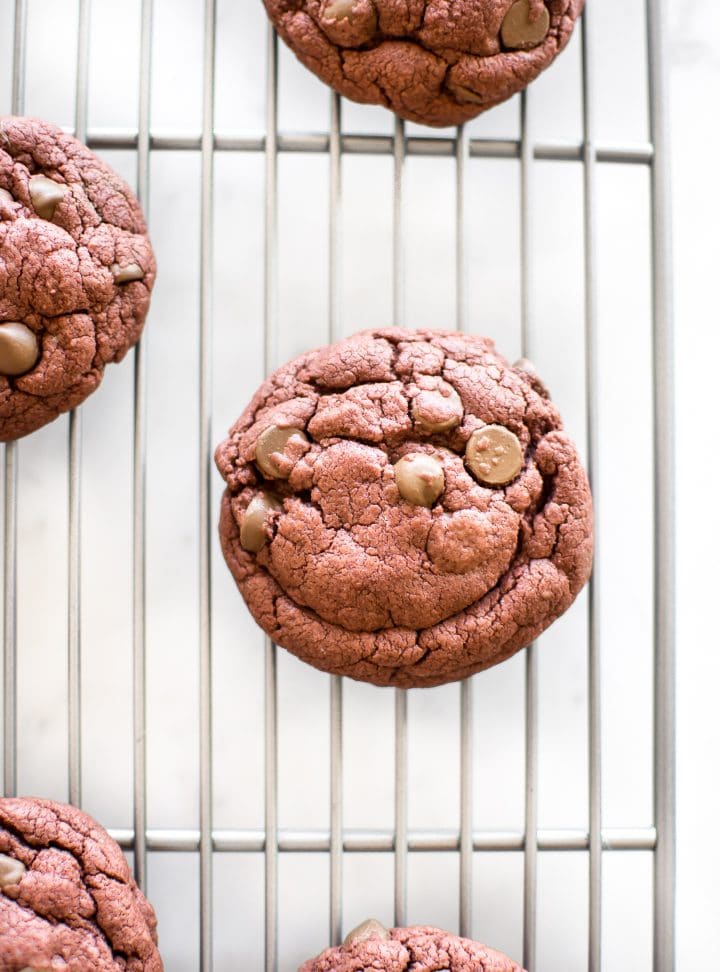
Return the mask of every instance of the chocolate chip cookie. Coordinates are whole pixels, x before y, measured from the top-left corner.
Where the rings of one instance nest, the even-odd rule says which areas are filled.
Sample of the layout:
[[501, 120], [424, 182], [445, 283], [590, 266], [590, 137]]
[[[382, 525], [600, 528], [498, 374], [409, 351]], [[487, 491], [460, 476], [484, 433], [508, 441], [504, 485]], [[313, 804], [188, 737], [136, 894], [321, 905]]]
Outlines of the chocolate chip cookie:
[[569, 40], [584, 0], [264, 0], [267, 11], [280, 35], [305, 66], [346, 97], [358, 102], [385, 105], [402, 118], [432, 126], [445, 126], [461, 124], [519, 92], [547, 68]]
[[254, 617], [274, 641], [322, 670], [382, 685], [431, 686], [466, 677], [505, 659], [527, 645], [568, 608], [589, 577], [593, 548], [592, 504], [585, 471], [542, 382], [525, 361], [512, 368], [489, 339], [452, 332], [392, 329], [363, 332], [335, 345], [305, 354], [276, 371], [260, 388], [215, 455], [227, 486], [222, 503], [220, 534], [225, 558]]
[[120, 848], [96, 822], [78, 809], [39, 799], [0, 799], [0, 972], [162, 972], [163, 964], [157, 949], [156, 920], [153, 910], [137, 887]]
[[131, 190], [116, 173], [76, 139], [47, 122], [29, 118], [0, 117], [0, 441], [18, 439], [81, 403], [100, 384], [106, 363], [120, 361], [139, 337], [146, 317], [155, 276], [155, 260], [140, 207]]
[[305, 963], [298, 972], [361, 972], [367, 968], [377, 972], [409, 972], [413, 970], [436, 970], [440, 972], [522, 972], [521, 967], [506, 956], [483, 945], [432, 927], [417, 927], [386, 929], [378, 922], [371, 919], [354, 929], [340, 947], [328, 949], [316, 958]]

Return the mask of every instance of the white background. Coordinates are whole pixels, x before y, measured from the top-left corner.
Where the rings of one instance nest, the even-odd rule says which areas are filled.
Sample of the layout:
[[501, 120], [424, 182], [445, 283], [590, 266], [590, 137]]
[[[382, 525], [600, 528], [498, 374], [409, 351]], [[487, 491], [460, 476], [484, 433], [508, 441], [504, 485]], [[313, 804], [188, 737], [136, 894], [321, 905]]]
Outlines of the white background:
[[717, 447], [710, 448], [704, 470], [697, 466], [706, 433], [715, 438], [711, 430], [717, 411], [716, 376], [720, 339], [715, 278], [718, 256], [717, 226], [720, 219], [718, 193], [705, 191], [714, 170], [713, 158], [720, 148], [718, 126], [708, 122], [707, 104], [720, 90], [720, 9], [706, 0], [688, 3], [677, 0], [672, 5], [671, 58], [678, 384], [678, 447], [679, 635], [678, 646], [679, 892], [680, 970], [689, 969], [704, 956], [712, 956], [715, 945], [713, 931], [720, 908], [717, 874], [720, 869], [720, 846], [711, 833], [720, 813], [720, 790], [717, 773], [717, 754], [720, 749], [720, 729], [715, 692], [720, 673], [714, 592], [718, 576], [717, 561], [704, 534], [703, 483], [717, 484], [720, 472]]
[[[689, 970], [716, 953], [718, 848], [712, 836], [718, 816], [716, 687], [718, 680], [714, 488], [720, 479], [716, 444], [718, 324], [715, 296], [718, 210], [717, 185], [720, 12], [709, 0], [673, 0], [669, 35], [675, 219], [678, 429], [679, 968]], [[651, 542], [648, 185], [645, 168], [601, 165], [597, 169], [601, 469], [597, 484], [603, 637], [603, 822], [606, 827], [645, 827], [651, 823]], [[197, 383], [200, 166], [196, 152], [154, 154], [149, 215], [160, 271], [148, 332], [148, 806], [150, 827], [197, 827], [198, 671]], [[132, 358], [127, 359], [83, 410], [83, 805], [110, 828], [130, 827], [132, 806], [131, 637]], [[18, 596], [19, 680], [19, 789], [66, 799], [67, 419], [62, 419], [20, 445]], [[263, 375], [263, 156], [219, 152], [216, 162], [213, 442], [218, 442]], [[533, 165], [532, 354], [581, 449], [585, 448], [581, 167], [573, 162]], [[215, 826], [254, 829], [263, 827], [263, 641], [249, 619], [215, 548], [213, 563]], [[585, 597], [540, 642], [540, 827], [587, 827]], [[283, 155], [280, 159], [278, 361], [327, 340], [327, 156]], [[493, 336], [510, 359], [520, 354], [518, 165], [514, 160], [472, 160], [467, 165], [468, 325]], [[390, 157], [347, 157], [344, 163], [344, 257], [341, 284], [342, 331], [388, 323], [392, 308]], [[452, 159], [409, 159], [406, 168], [406, 324], [451, 327], [455, 324], [454, 173]], [[282, 828], [328, 827], [328, 679], [279, 653], [279, 814]], [[521, 829], [523, 821], [523, 656], [475, 679], [475, 828]], [[607, 0], [592, 7], [597, 142], [646, 141], [643, 3]], [[450, 686], [409, 696], [410, 828], [458, 827], [458, 687]], [[393, 695], [350, 683], [345, 688], [345, 826], [391, 828], [393, 820]], [[198, 132], [202, 121], [202, 4], [197, 0], [156, 0], [152, 129]], [[216, 120], [218, 129], [261, 134], [264, 125], [265, 19], [258, 1], [219, 0]], [[93, 0], [88, 124], [91, 129], [137, 125], [139, 0]], [[26, 111], [73, 126], [77, 0], [30, 0]], [[538, 971], [573, 972], [585, 967], [587, 855], [543, 853], [540, 862]], [[648, 854], [605, 854], [604, 968], [649, 970], [651, 862]], [[261, 856], [216, 856], [216, 968], [261, 967], [263, 934]], [[288, 972], [327, 943], [327, 861], [323, 855], [283, 855], [280, 865], [280, 968]], [[149, 890], [161, 920], [161, 942], [168, 969], [197, 969], [197, 857], [151, 854]], [[475, 855], [474, 934], [521, 956], [522, 859], [520, 854]], [[532, 89], [529, 120], [536, 140], [580, 140], [580, 48], [577, 36], [564, 56]], [[457, 928], [457, 855], [410, 855], [409, 920]], [[388, 855], [345, 855], [345, 927], [371, 914], [392, 921], [392, 858]], [[327, 130], [329, 99], [325, 88], [281, 51], [280, 128], [284, 133]], [[0, 111], [10, 109], [12, 2], [0, 0]], [[517, 99], [471, 124], [470, 135], [515, 138], [519, 132]], [[344, 130], [391, 133], [388, 113], [345, 104]], [[123, 151], [104, 155], [133, 183], [135, 156]]]

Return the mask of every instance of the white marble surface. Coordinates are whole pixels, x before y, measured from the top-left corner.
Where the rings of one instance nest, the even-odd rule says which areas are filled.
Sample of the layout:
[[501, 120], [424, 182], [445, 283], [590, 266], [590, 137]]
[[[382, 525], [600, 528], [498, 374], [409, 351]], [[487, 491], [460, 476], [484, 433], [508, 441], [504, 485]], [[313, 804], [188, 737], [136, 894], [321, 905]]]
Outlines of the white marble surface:
[[[694, 968], [703, 955], [714, 956], [720, 860], [714, 829], [720, 813], [716, 765], [720, 742], [716, 696], [720, 675], [715, 618], [714, 487], [720, 480], [717, 443], [718, 316], [715, 301], [720, 217], [717, 187], [720, 8], [707, 0], [671, 0], [670, 40], [676, 263], [679, 522], [679, 970]], [[158, 153], [153, 162], [150, 220], [161, 268], [148, 334], [148, 807], [152, 827], [197, 827], [197, 347], [199, 164], [194, 153]], [[650, 499], [648, 424], [650, 399], [647, 176], [639, 167], [602, 166], [598, 172], [602, 419], [600, 476], [603, 612], [604, 819], [607, 826], [645, 826], [651, 821]], [[83, 705], [84, 805], [110, 827], [131, 823], [131, 501], [132, 367], [113, 368], [83, 413]], [[21, 790], [66, 799], [67, 420], [62, 420], [20, 445], [19, 566], [19, 778]], [[263, 160], [259, 155], [218, 155], [215, 268], [213, 439], [220, 438], [262, 373]], [[533, 354], [579, 443], [584, 443], [581, 169], [561, 162], [534, 165]], [[214, 558], [215, 820], [217, 827], [263, 826], [262, 640], [245, 613], [217, 552]], [[540, 820], [543, 827], [587, 825], [585, 600], [543, 638], [540, 667]], [[327, 316], [327, 159], [284, 155], [280, 163], [279, 359], [325, 340]], [[473, 161], [468, 168], [469, 308], [472, 328], [492, 334], [509, 357], [519, 353], [518, 174], [514, 161]], [[344, 164], [343, 330], [388, 323], [391, 310], [391, 159], [349, 157]], [[328, 680], [280, 653], [280, 826], [328, 826]], [[454, 205], [452, 160], [409, 160], [407, 167], [407, 323], [454, 324]], [[523, 658], [519, 658], [475, 680], [476, 828], [520, 828], [523, 820]], [[597, 136], [602, 142], [647, 138], [641, 0], [598, 0], [593, 8]], [[458, 826], [458, 689], [453, 686], [410, 695], [410, 826]], [[352, 827], [391, 827], [393, 696], [362, 686], [346, 686], [346, 825]], [[198, 131], [201, 117], [202, 7], [200, 0], [156, 0], [153, 126]], [[262, 131], [265, 18], [259, 3], [219, 0], [217, 127]], [[90, 126], [136, 124], [139, 0], [93, 0]], [[27, 112], [73, 124], [76, 0], [29, 0]], [[544, 854], [541, 859], [538, 972], [576, 972], [585, 966], [587, 869], [584, 854]], [[260, 967], [262, 943], [262, 859], [230, 855], [217, 857], [215, 944], [218, 972]], [[606, 972], [649, 971], [650, 860], [646, 855], [606, 855], [605, 963]], [[290, 972], [326, 939], [327, 867], [320, 855], [287, 855], [281, 862], [280, 970]], [[197, 970], [197, 861], [190, 855], [152, 855], [149, 891], [160, 912], [163, 948], [169, 972]], [[476, 856], [474, 933], [517, 955], [521, 952], [522, 859], [511, 854]], [[530, 117], [537, 138], [580, 139], [579, 46], [578, 41], [533, 88]], [[412, 856], [409, 920], [457, 926], [457, 859], [450, 855]], [[329, 117], [327, 91], [282, 50], [280, 69], [280, 126], [285, 131], [323, 130]], [[391, 920], [391, 857], [346, 855], [346, 927], [370, 911]], [[0, 112], [9, 110], [12, 2], [0, 0]], [[517, 100], [472, 124], [478, 135], [517, 136]], [[345, 105], [345, 130], [391, 132], [392, 121], [384, 111]], [[107, 152], [108, 159], [133, 182], [134, 155]], [[634, 443], [617, 434], [630, 415], [638, 434]]]

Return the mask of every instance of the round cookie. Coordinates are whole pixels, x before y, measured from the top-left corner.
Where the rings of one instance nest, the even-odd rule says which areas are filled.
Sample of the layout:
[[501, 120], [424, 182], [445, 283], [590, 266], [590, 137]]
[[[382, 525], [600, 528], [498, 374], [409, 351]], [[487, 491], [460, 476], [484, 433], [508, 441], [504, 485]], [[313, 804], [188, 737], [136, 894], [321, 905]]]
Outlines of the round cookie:
[[321, 670], [383, 685], [429, 686], [463, 678], [505, 659], [527, 645], [568, 608], [590, 575], [592, 556], [592, 505], [587, 478], [557, 411], [527, 363], [512, 368], [489, 339], [451, 332], [392, 329], [363, 332], [335, 345], [305, 354], [276, 371], [260, 388], [215, 455], [227, 486], [222, 503], [220, 534], [225, 558], [256, 621], [274, 641]]
[[432, 126], [460, 125], [522, 90], [550, 65], [569, 40], [584, 0], [263, 0], [268, 13], [281, 37], [305, 66], [346, 97], [358, 102], [384, 105], [404, 119]]
[[100, 384], [106, 363], [120, 361], [141, 335], [155, 277], [155, 261], [140, 206], [126, 183], [90, 150], [52, 124], [31, 118], [1, 117], [0, 122], [0, 441], [9, 441], [28, 434], [81, 403]]
[[154, 911], [136, 886], [120, 847], [94, 820], [76, 808], [40, 799], [0, 799], [0, 972], [162, 972], [163, 966], [157, 947], [156, 920]]
[[316, 958], [303, 964], [298, 972], [360, 972], [369, 968], [376, 972], [409, 972], [413, 970], [437, 970], [441, 972], [522, 972], [521, 967], [505, 955], [478, 943], [432, 927], [418, 927], [386, 929], [378, 922], [371, 919], [352, 931], [340, 947], [328, 949]]

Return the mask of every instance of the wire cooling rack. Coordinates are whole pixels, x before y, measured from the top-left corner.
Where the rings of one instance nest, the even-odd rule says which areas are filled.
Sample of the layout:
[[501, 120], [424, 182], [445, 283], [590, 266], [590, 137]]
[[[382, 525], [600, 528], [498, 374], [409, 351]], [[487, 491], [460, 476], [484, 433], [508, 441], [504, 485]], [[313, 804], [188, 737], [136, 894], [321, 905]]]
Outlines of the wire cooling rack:
[[[261, 5], [218, 0], [60, 0], [10, 0], [2, 6], [4, 110], [50, 116], [102, 154], [137, 187], [158, 250], [160, 277], [145, 339], [83, 409], [4, 451], [3, 786], [5, 794], [32, 792], [81, 804], [112, 829], [157, 908], [167, 969], [293, 968], [372, 912], [387, 923], [434, 922], [505, 948], [532, 971], [674, 969], [674, 600], [671, 293], [662, 1], [590, 3], [568, 52], [528, 93], [460, 130], [432, 132], [341, 101], [299, 68], [268, 30]], [[596, 579], [567, 616], [526, 653], [461, 685], [410, 693], [371, 689], [311, 671], [264, 642], [245, 612], [218, 555], [215, 525], [220, 488], [210, 454], [265, 372], [305, 348], [379, 322], [491, 332], [505, 353], [532, 357], [553, 389], [590, 468], [599, 519]]]

